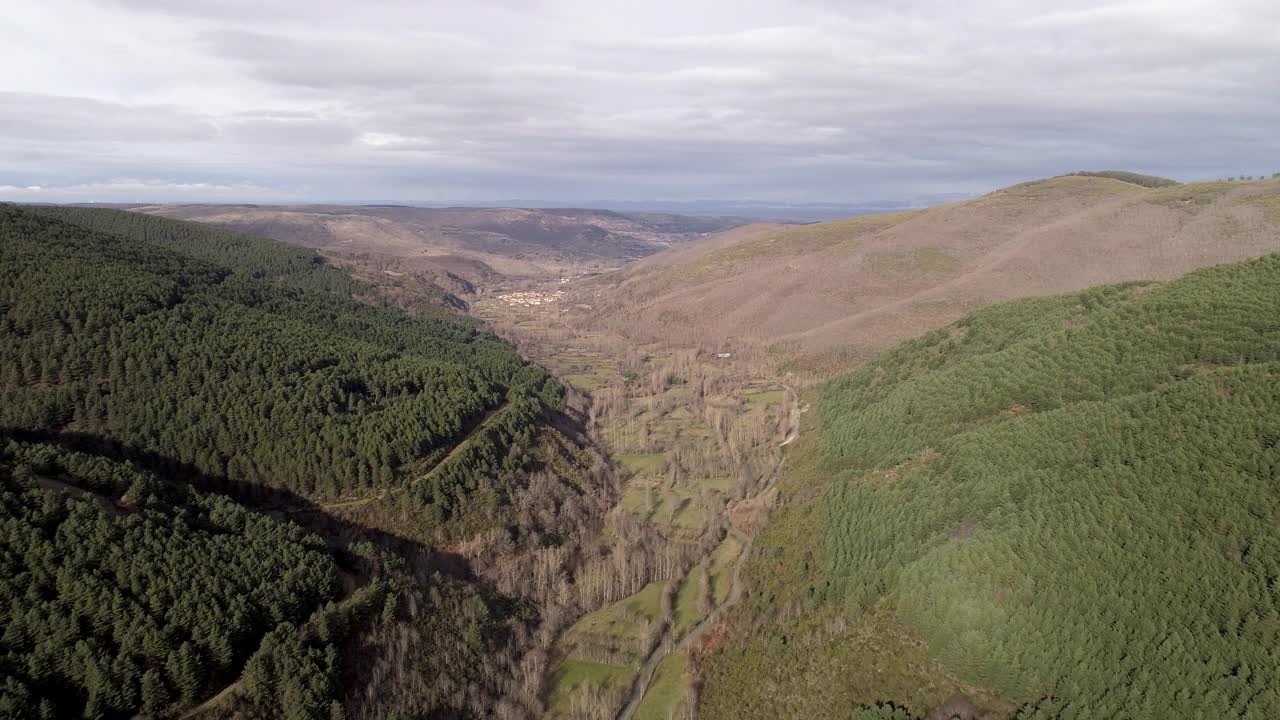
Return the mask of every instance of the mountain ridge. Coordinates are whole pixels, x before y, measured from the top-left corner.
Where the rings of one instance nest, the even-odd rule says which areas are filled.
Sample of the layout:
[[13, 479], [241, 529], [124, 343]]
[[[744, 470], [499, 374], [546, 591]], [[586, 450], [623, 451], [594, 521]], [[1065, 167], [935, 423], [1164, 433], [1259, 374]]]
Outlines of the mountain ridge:
[[728, 231], [646, 258], [583, 289], [581, 297], [603, 316], [608, 327], [642, 341], [668, 336], [714, 349], [750, 348], [800, 362], [796, 369], [813, 369], [867, 359], [888, 346], [955, 319], [984, 304], [1023, 296], [1059, 293], [1114, 281], [1169, 278], [1205, 265], [1240, 260], [1280, 248], [1280, 182], [1206, 183], [1151, 189], [1111, 178], [1065, 176], [1013, 186], [971, 200], [889, 215], [872, 215], [797, 227], [755, 225]]
[[668, 213], [623, 212], [582, 208], [533, 208], [422, 207], [403, 205], [299, 205], [277, 206], [251, 205], [134, 205], [128, 210], [211, 224], [315, 249], [334, 257], [379, 262], [398, 272], [413, 271], [455, 274], [474, 285], [490, 285], [498, 275], [507, 278], [543, 278], [609, 269], [707, 234], [747, 222], [746, 218], [686, 216]]

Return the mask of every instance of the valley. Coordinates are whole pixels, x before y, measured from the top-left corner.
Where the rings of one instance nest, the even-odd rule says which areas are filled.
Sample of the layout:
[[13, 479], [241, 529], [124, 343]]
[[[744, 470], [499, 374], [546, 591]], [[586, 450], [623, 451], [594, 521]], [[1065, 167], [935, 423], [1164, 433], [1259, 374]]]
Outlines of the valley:
[[311, 248], [340, 263], [357, 264], [380, 276], [380, 280], [418, 275], [465, 302], [478, 288], [516, 279], [544, 280], [551, 277], [613, 270], [633, 261], [706, 235], [752, 222], [742, 217], [698, 217], [659, 213], [625, 213], [592, 209], [442, 208], [389, 205], [375, 206], [144, 205], [128, 207], [132, 211], [209, 224]]
[[932, 0], [713, 2], [419, 2], [44, 0], [5, 6], [0, 119], [0, 720], [1280, 720], [1280, 103], [1280, 1], [1257, 0], [939, 3]]
[[613, 552], [619, 563], [637, 562], [636, 555], [658, 554], [658, 569], [637, 592], [605, 591], [601, 607], [583, 616], [565, 631], [557, 645], [557, 662], [551, 670], [551, 716], [578, 719], [691, 717], [696, 710], [697, 682], [690, 656], [699, 652], [743, 594], [742, 568], [751, 551], [753, 537], [767, 517], [772, 489], [784, 462], [782, 446], [794, 438], [799, 408], [795, 389], [757, 374], [750, 366], [696, 350], [655, 343], [638, 347], [617, 336], [593, 329], [590, 309], [565, 302], [574, 285], [558, 282], [521, 294], [497, 293], [473, 306], [473, 312], [526, 355], [592, 397], [590, 429], [623, 472], [621, 492], [606, 525], [618, 535]]
[[[139, 706], [155, 717], [383, 718], [413, 716], [635, 720], [803, 717], [1083, 720], [1105, 711], [1144, 719], [1152, 708], [1265, 719], [1280, 703], [1270, 678], [1277, 665], [1275, 426], [1277, 180], [1187, 186], [1081, 174], [1028, 183], [950, 206], [803, 226], [747, 224], [630, 257], [544, 266], [526, 274], [453, 277], [455, 295], [435, 271], [398, 265], [377, 253], [323, 254], [213, 226], [98, 208], [0, 207], [4, 245], [0, 471], [8, 563], [18, 581], [0, 588], [23, 615], [9, 624], [2, 701], [32, 717], [83, 711], [114, 719]], [[187, 555], [194, 561], [157, 582], [148, 568]], [[1178, 676], [1203, 692], [1172, 696]]]

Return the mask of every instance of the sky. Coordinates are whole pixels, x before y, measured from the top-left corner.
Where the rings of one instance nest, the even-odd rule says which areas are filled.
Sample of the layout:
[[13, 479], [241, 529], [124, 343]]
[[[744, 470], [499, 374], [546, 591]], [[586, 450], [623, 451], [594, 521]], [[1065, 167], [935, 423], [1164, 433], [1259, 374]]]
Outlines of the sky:
[[55, 202], [536, 202], [687, 200], [852, 203], [978, 193], [1021, 181], [1083, 169], [1127, 169], [1189, 180], [1280, 173], [1280, 3], [1273, 0], [1179, 0], [1100, 2], [1061, 0], [885, 0], [874, 2], [823, 0], [363, 0], [13, 0], [0, 24], [0, 200]]

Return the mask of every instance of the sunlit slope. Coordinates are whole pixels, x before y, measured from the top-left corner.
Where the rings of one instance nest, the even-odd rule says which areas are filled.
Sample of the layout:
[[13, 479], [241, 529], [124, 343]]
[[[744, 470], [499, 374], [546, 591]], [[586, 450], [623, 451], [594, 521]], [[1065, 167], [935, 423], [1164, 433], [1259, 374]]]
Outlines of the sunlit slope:
[[1141, 279], [1166, 279], [1206, 265], [1241, 260], [1280, 248], [1280, 182], [1216, 183], [1153, 188], [1109, 178], [1070, 176], [1018, 185], [977, 199], [906, 213], [861, 217], [801, 227], [752, 226], [712, 237], [650, 257], [607, 279], [588, 301], [621, 331], [642, 339], [661, 336], [709, 346], [770, 347], [786, 356], [821, 361], [838, 349], [852, 361], [865, 360], [895, 343], [957, 319], [980, 306], [1007, 299], [1065, 292], [1100, 284]]
[[[956, 690], [1003, 716], [1050, 718], [1277, 717], [1280, 708], [1280, 407], [1280, 254], [1205, 270], [1162, 284], [1129, 284], [998, 305], [883, 353], [868, 364], [819, 388], [816, 411], [823, 438], [790, 463], [806, 475], [782, 486], [792, 501], [777, 514], [752, 571], [768, 599], [738, 624], [742, 631], [712, 663], [704, 716], [728, 718], [727, 708], [747, 702], [765, 716], [847, 717], [848, 707], [785, 688], [830, 684], [834, 699], [871, 705], [893, 702], [921, 717]], [[769, 585], [773, 566], [796, 577], [778, 587]], [[858, 717], [908, 717], [882, 709]], [[796, 666], [809, 668], [802, 680], [789, 676]]]

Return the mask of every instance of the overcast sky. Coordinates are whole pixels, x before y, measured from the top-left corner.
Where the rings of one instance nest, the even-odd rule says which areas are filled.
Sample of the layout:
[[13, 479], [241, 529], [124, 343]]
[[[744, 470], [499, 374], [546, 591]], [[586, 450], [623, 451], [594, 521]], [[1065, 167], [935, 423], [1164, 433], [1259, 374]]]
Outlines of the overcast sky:
[[1079, 169], [1127, 168], [1188, 180], [1280, 172], [1280, 3], [1275, 0], [1161, 0], [1134, 2], [895, 0], [844, 3], [837, 0], [363, 0], [11, 0], [0, 24], [0, 199], [30, 201], [482, 201], [512, 198], [549, 201], [700, 199], [849, 203], [990, 190], [1009, 183]]

